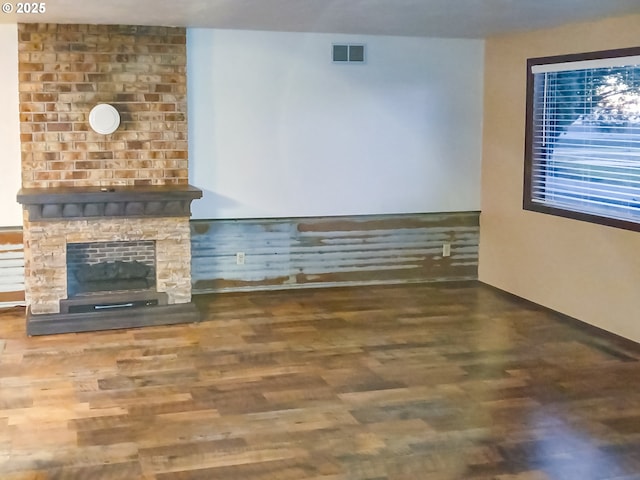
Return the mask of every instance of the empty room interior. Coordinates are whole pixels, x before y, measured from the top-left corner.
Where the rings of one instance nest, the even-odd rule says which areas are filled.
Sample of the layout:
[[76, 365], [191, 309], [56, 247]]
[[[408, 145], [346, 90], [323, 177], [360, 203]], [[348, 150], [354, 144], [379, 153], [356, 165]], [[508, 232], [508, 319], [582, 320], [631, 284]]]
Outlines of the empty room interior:
[[3, 3], [0, 15], [0, 140], [3, 152], [0, 191], [0, 480], [84, 479], [407, 480], [640, 480], [640, 3], [636, 0], [331, 0], [50, 1]]

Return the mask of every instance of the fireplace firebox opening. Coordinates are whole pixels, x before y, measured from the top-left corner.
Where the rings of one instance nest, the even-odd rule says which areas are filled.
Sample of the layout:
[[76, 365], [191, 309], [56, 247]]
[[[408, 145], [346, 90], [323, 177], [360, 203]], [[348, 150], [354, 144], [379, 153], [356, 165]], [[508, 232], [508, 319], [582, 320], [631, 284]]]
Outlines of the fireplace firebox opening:
[[83, 295], [102, 293], [102, 294], [144, 290], [155, 291], [156, 286], [155, 249], [155, 241], [147, 240], [143, 241], [119, 241], [107, 242], [67, 243], [67, 287], [69, 299]]

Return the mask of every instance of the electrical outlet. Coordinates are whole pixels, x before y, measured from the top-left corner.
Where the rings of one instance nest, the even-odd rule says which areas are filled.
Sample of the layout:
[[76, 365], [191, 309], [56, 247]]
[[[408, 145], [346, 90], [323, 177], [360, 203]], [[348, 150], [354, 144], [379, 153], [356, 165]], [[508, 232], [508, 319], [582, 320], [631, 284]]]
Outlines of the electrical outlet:
[[449, 242], [444, 242], [442, 248], [442, 256], [445, 257], [449, 257], [451, 254], [451, 243]]
[[244, 265], [245, 263], [245, 252], [237, 252], [236, 255], [236, 264], [239, 265]]

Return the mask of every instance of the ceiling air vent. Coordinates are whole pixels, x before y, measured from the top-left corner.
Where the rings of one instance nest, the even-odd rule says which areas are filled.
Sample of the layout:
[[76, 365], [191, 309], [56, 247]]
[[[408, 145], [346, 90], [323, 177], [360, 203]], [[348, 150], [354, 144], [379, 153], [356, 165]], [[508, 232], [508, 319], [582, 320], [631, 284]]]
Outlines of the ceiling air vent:
[[333, 62], [338, 63], [364, 63], [365, 59], [365, 45], [361, 44], [333, 44]]

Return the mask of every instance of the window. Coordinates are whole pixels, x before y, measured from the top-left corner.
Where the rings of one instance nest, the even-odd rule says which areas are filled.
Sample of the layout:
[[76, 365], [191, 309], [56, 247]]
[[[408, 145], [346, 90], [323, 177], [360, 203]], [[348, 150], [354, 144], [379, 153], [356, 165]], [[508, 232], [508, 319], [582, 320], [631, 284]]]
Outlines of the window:
[[640, 231], [640, 48], [627, 49], [557, 57], [528, 59], [526, 144], [525, 151], [524, 209]]

